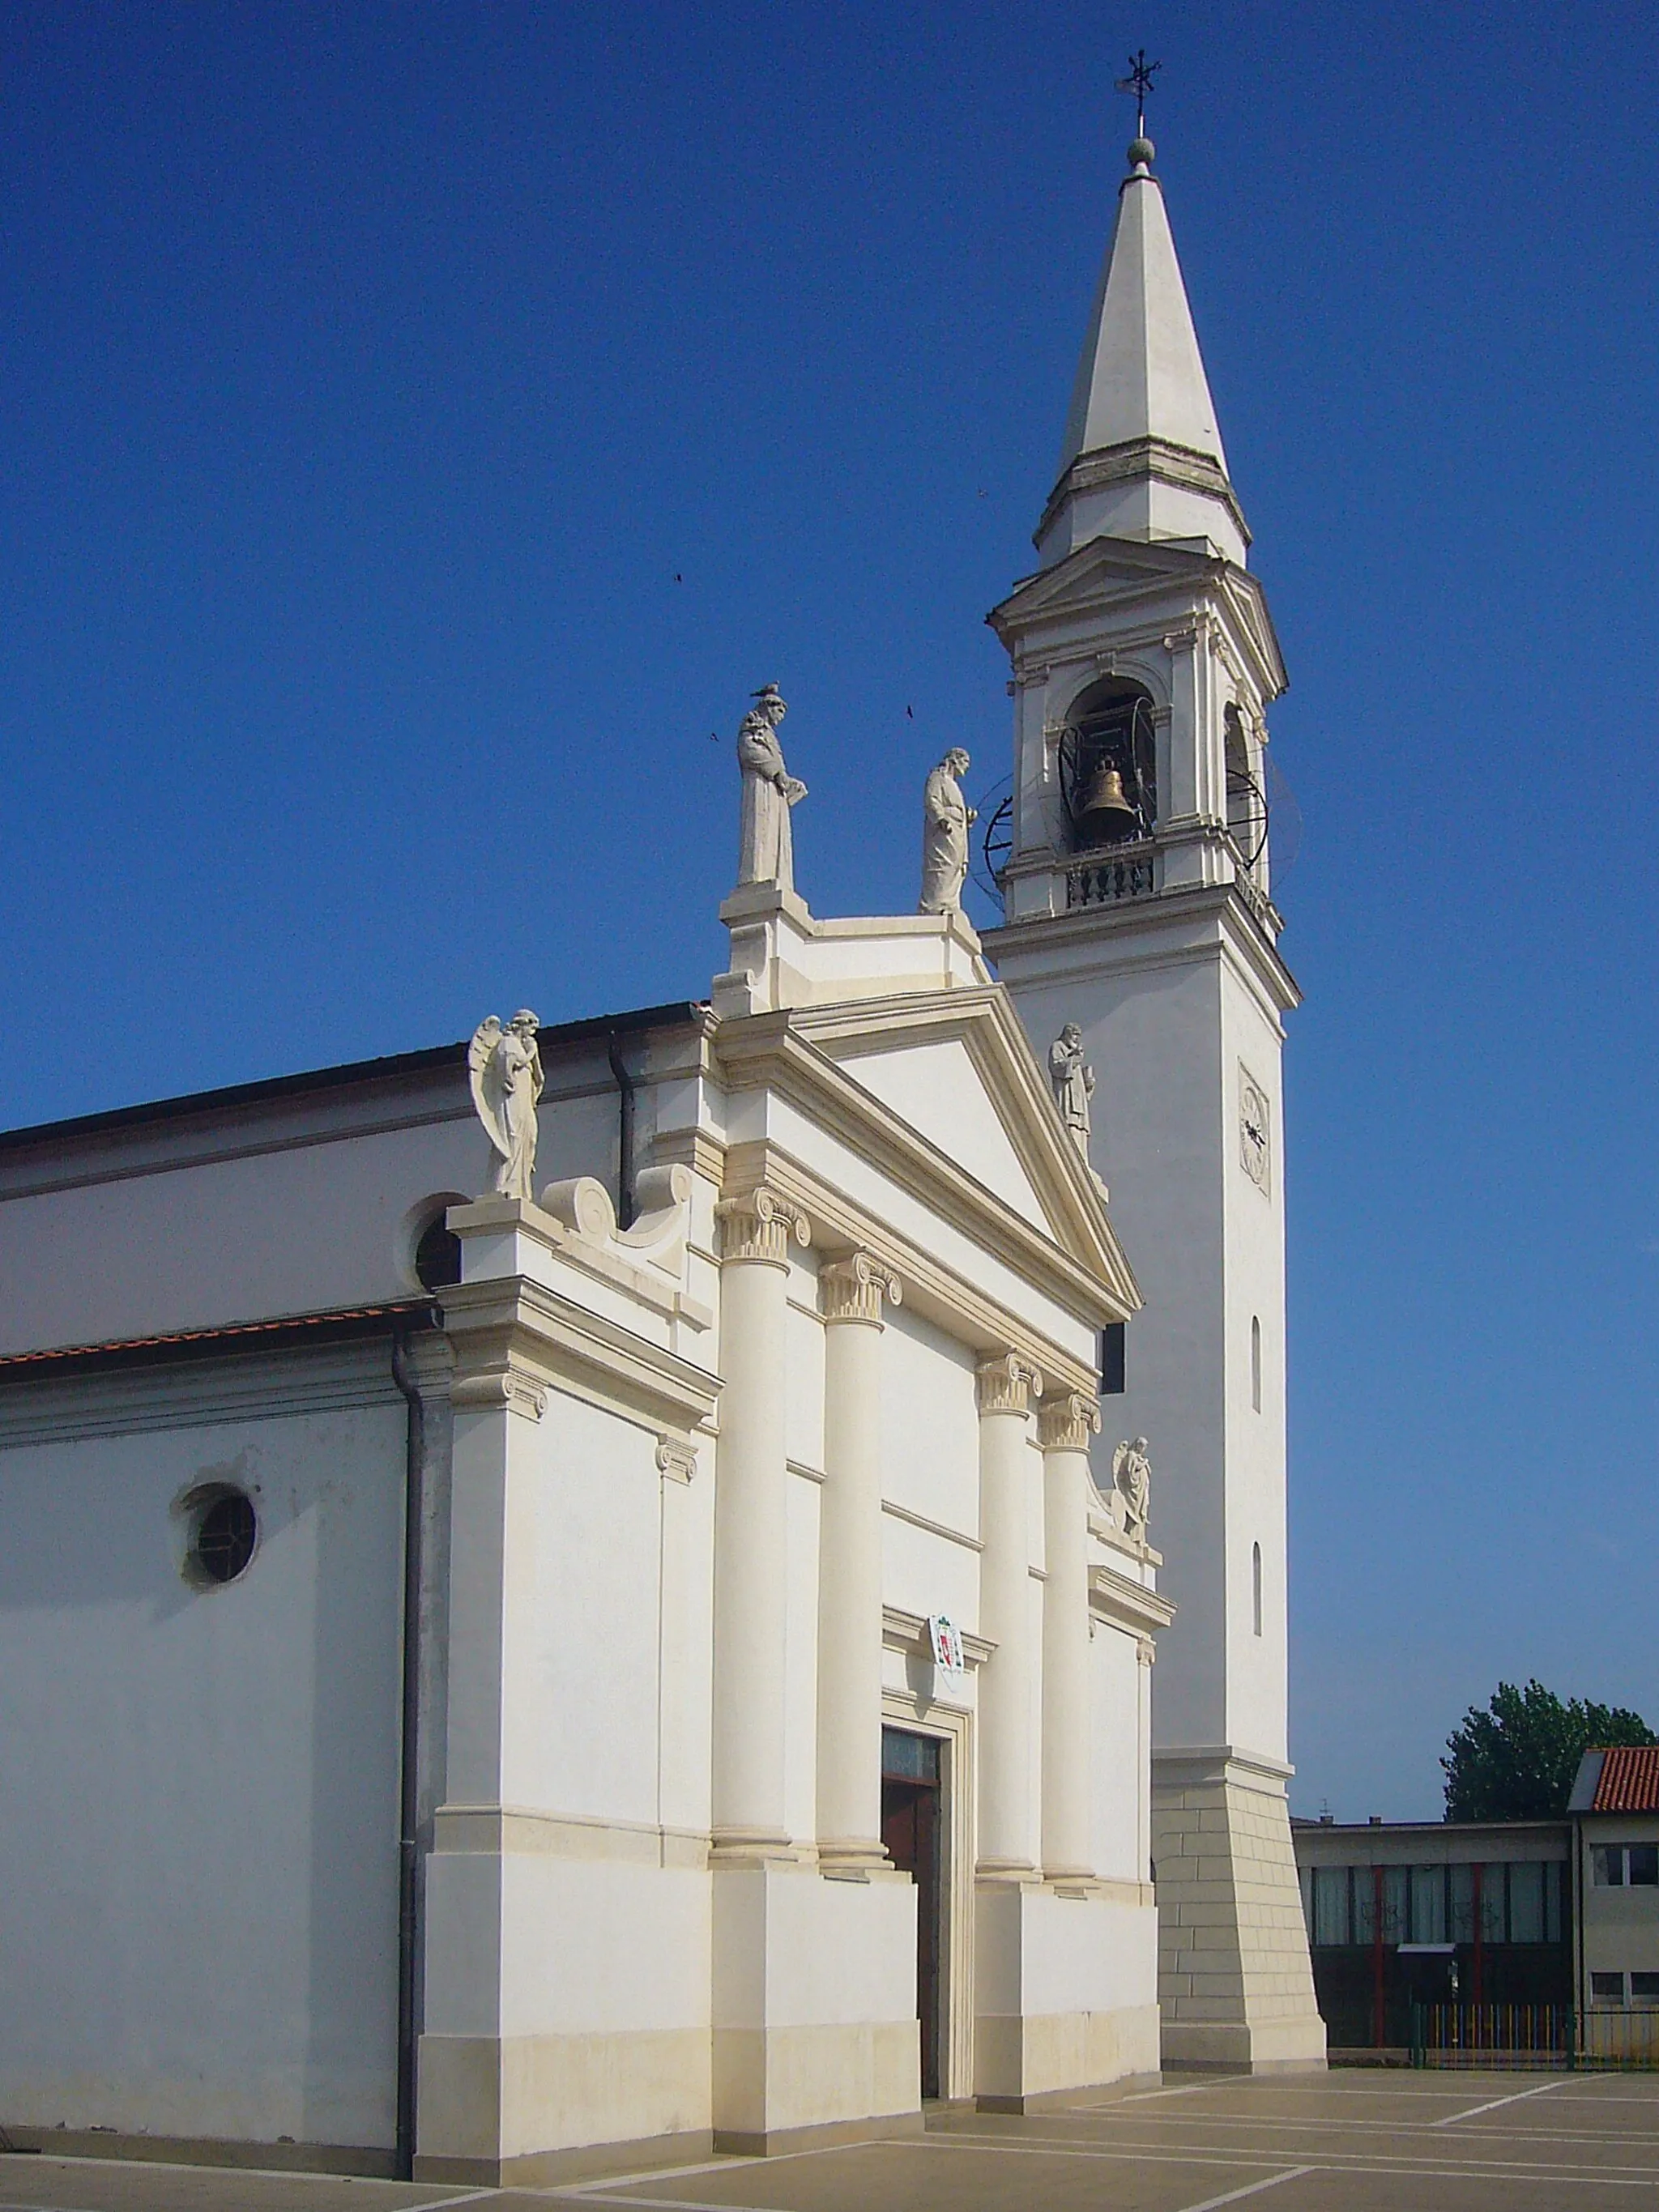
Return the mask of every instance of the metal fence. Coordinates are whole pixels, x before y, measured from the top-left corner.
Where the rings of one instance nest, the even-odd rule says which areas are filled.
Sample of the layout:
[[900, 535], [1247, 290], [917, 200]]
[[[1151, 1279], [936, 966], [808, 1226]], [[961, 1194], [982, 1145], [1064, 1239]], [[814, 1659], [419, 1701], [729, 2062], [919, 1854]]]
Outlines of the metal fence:
[[1625, 2070], [1659, 2069], [1659, 2008], [1595, 2008], [1579, 2013], [1572, 2007], [1541, 2004], [1414, 2006], [1411, 2016], [1411, 2063], [1425, 2069], [1547, 2069]]

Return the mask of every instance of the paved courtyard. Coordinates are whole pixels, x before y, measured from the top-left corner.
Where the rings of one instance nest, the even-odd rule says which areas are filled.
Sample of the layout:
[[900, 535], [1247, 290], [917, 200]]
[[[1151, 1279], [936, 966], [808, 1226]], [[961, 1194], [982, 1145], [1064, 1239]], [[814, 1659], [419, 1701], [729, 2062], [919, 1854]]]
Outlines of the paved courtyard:
[[501, 2191], [40, 2156], [0, 2157], [0, 2212], [428, 2212], [451, 2204], [537, 2212], [556, 2206], [645, 2208], [645, 2212], [1208, 2212], [1249, 2201], [1273, 2212], [1595, 2212], [1659, 2208], [1659, 2077], [1339, 2073], [1318, 2081], [1231, 2080], [1152, 2090], [1019, 2121], [939, 2112], [922, 2137], [850, 2145], [764, 2160], [726, 2159], [557, 2188]]

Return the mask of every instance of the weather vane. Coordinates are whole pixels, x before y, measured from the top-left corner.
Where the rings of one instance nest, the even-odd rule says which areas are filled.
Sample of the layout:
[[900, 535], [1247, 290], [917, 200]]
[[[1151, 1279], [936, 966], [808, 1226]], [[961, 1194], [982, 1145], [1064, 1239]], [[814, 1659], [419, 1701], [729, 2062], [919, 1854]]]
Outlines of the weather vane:
[[1124, 78], [1116, 81], [1115, 88], [1119, 92], [1133, 93], [1137, 99], [1138, 113], [1137, 135], [1143, 138], [1146, 135], [1145, 102], [1147, 95], [1154, 88], [1153, 78], [1163, 64], [1161, 61], [1147, 62], [1144, 47], [1129, 58], [1129, 74]]

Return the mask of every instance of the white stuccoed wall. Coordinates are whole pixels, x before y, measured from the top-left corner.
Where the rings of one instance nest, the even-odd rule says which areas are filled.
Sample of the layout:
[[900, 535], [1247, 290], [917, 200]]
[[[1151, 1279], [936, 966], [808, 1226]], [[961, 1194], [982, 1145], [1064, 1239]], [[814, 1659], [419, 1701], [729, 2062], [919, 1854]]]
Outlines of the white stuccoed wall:
[[[303, 1397], [308, 1367], [352, 1402], [274, 1418], [205, 1420], [136, 1378], [11, 1399], [0, 1432], [0, 1741], [5, 1747], [7, 1815], [0, 1826], [0, 2106], [12, 2124], [389, 2147], [394, 2129], [400, 1577], [404, 1421], [380, 1347], [323, 1362], [240, 1363], [242, 1378]], [[182, 1531], [171, 1507], [183, 1492], [212, 1479], [246, 1487], [260, 1514], [260, 1546], [246, 1577], [224, 1588], [198, 1589], [181, 1578]], [[65, 1431], [30, 1443], [32, 1425]]]

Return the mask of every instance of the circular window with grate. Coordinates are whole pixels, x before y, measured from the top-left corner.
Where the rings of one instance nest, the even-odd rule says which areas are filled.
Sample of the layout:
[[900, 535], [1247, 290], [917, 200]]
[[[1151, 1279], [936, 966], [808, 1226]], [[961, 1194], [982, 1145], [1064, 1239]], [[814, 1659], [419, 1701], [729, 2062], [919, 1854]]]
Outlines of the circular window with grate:
[[228, 1486], [217, 1485], [197, 1492], [185, 1501], [188, 1515], [185, 1569], [187, 1577], [203, 1586], [223, 1586], [239, 1578], [251, 1564], [258, 1543], [258, 1522], [252, 1500], [243, 1492]]

